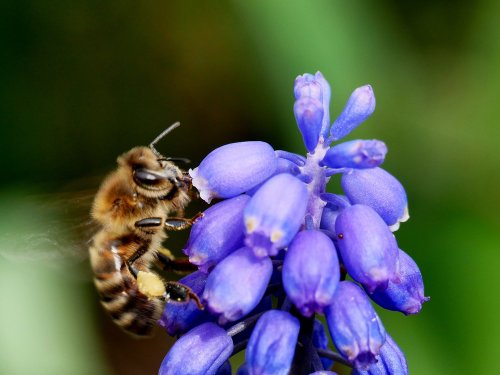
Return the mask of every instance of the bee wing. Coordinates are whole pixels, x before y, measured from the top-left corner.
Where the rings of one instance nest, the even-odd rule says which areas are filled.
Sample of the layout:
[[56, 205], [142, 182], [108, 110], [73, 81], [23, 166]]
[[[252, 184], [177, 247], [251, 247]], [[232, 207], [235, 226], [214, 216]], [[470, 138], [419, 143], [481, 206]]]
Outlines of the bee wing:
[[0, 216], [0, 260], [16, 263], [39, 263], [56, 269], [65, 270], [71, 269], [74, 274], [79, 277], [76, 270], [79, 266], [82, 270], [88, 269], [87, 265], [80, 267], [88, 256], [88, 242], [97, 229], [97, 225], [90, 219], [89, 214], [92, 201], [95, 191], [80, 192], [49, 195], [28, 195], [21, 198], [17, 195], [9, 198], [7, 203], [1, 205]]

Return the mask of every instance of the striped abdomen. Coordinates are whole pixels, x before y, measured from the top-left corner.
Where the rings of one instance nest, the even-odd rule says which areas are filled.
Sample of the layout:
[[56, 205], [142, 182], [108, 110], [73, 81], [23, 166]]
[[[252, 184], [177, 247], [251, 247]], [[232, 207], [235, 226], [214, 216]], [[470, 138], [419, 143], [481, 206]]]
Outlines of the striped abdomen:
[[[164, 303], [160, 299], [150, 298], [139, 291], [136, 279], [125, 262], [133, 252], [145, 245], [141, 239], [132, 235], [109, 239], [111, 238], [105, 231], [101, 231], [95, 237], [89, 250], [94, 276], [94, 281], [101, 298], [101, 303], [111, 316], [115, 323], [130, 333], [141, 336], [149, 335], [161, 314]], [[137, 271], [149, 271], [143, 263], [137, 262], [133, 264]]]

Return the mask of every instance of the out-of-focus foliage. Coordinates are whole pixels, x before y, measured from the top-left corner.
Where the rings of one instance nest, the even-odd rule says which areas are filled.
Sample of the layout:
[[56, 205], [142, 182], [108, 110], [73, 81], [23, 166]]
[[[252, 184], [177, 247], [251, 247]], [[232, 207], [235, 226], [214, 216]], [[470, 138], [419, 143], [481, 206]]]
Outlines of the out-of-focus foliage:
[[[137, 144], [147, 144], [164, 128], [179, 119], [183, 125], [157, 146], [167, 155], [189, 157], [195, 164], [214, 147], [236, 140], [263, 139], [277, 147], [302, 151], [293, 117], [291, 89], [296, 75], [321, 70], [333, 87], [332, 119], [339, 113], [354, 87], [371, 83], [377, 99], [375, 114], [349, 138], [375, 137], [386, 141], [390, 154], [384, 167], [399, 178], [408, 191], [411, 218], [398, 232], [399, 245], [416, 260], [423, 274], [427, 293], [433, 298], [418, 316], [404, 317], [395, 313], [380, 312], [387, 329], [406, 353], [412, 374], [492, 374], [500, 371], [495, 354], [500, 346], [499, 291], [496, 275], [500, 260], [500, 207], [499, 98], [500, 86], [500, 3], [490, 0], [456, 4], [442, 0], [411, 3], [387, 0], [375, 2], [307, 1], [143, 2], [57, 1], [49, 2], [8, 0], [0, 4], [0, 140], [2, 148], [0, 190], [0, 286], [3, 298], [0, 319], [0, 374], [124, 374], [155, 373], [170, 343], [161, 331], [153, 341], [134, 341], [109, 324], [86, 272], [86, 260], [53, 261], [67, 252], [52, 251], [60, 245], [70, 249], [82, 239], [68, 235], [78, 221], [75, 198], [63, 203], [51, 193], [95, 189], [104, 173], [113, 168], [116, 155]], [[63, 210], [48, 209], [55, 199]], [[173, 246], [179, 248], [183, 239], [176, 240]], [[32, 198], [43, 192], [43, 200]]]

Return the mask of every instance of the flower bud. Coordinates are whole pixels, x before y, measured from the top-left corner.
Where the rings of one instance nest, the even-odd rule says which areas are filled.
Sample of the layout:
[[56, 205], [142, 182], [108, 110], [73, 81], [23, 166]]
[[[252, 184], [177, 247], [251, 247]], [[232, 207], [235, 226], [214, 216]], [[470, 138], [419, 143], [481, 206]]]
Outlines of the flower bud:
[[332, 125], [330, 132], [333, 140], [339, 140], [346, 136], [372, 114], [375, 108], [375, 97], [372, 89], [370, 85], [366, 85], [356, 89], [352, 94], [342, 112]]
[[252, 248], [257, 256], [276, 255], [279, 250], [287, 246], [298, 231], [303, 222], [307, 204], [308, 192], [305, 184], [290, 174], [279, 174], [268, 180], [251, 198], [244, 211], [244, 220], [247, 234], [246, 245]]
[[303, 137], [304, 143], [309, 152], [313, 151], [318, 143], [320, 134], [323, 116], [324, 115], [321, 101], [310, 97], [305, 97], [297, 100], [294, 105], [294, 112], [297, 123]]
[[294, 88], [294, 92], [296, 99], [294, 106], [294, 114], [308, 151], [312, 152], [318, 143], [320, 135], [326, 137], [329, 125], [329, 105], [331, 92], [329, 85], [320, 72], [317, 72], [314, 76], [310, 74], [305, 74], [296, 78]]
[[220, 367], [229, 357], [232, 353], [233, 349], [233, 343], [231, 337], [227, 335], [226, 331], [213, 323], [204, 323], [191, 330], [180, 338], [172, 347], [164, 359], [159, 370], [159, 375], [206, 375], [215, 374]]
[[324, 207], [323, 211], [320, 224], [320, 229], [325, 230], [330, 234], [328, 235], [336, 236], [335, 223], [337, 218], [341, 211], [341, 210], [336, 207], [332, 207], [332, 205], [328, 204]]
[[207, 301], [207, 306], [210, 311], [215, 314], [220, 314], [219, 323], [223, 324], [229, 321], [234, 321], [244, 316], [257, 306], [264, 294], [271, 276], [273, 267], [271, 259], [267, 257], [260, 258], [256, 257], [251, 249], [244, 247], [230, 254], [217, 265], [210, 274], [207, 281], [203, 295], [203, 299]]
[[277, 166], [277, 158], [271, 146], [265, 142], [257, 141], [249, 141], [229, 144], [219, 147], [207, 155], [202, 161], [198, 167], [189, 171], [193, 185], [200, 193], [200, 197], [207, 202], [210, 203], [213, 198], [231, 198], [245, 192], [263, 181], [273, 174]]
[[332, 303], [334, 294], [340, 278], [339, 263], [335, 247], [331, 239], [321, 232], [316, 230], [306, 230], [298, 233], [290, 245], [286, 254], [282, 270], [283, 286], [288, 296], [303, 316], [309, 317], [316, 313], [322, 313], [324, 308]]
[[376, 362], [376, 357], [385, 340], [386, 332], [379, 318], [366, 295], [362, 289], [354, 283], [349, 281], [341, 281], [337, 288], [334, 301], [330, 306], [325, 309], [326, 320], [334, 343], [340, 354], [353, 363], [356, 368], [365, 369], [371, 364]]
[[402, 375], [408, 375], [408, 368], [406, 359], [404, 354], [391, 337], [386, 333], [386, 340], [383, 346], [381, 347], [377, 363], [373, 364], [366, 370], [353, 369], [352, 375], [389, 375], [393, 374]]
[[322, 100], [322, 85], [313, 75], [309, 73], [305, 73], [305, 74], [297, 76], [294, 83], [294, 95], [296, 100], [304, 97], [308, 97], [313, 98], [318, 100]]
[[343, 209], [336, 220], [335, 227], [337, 235], [337, 245], [344, 264], [350, 276], [361, 284], [371, 293], [377, 288], [383, 289], [387, 287], [389, 280], [395, 279], [398, 262], [398, 246], [395, 238], [385, 223], [371, 207], [357, 204]]
[[244, 234], [243, 209], [248, 202], [250, 197], [246, 195], [241, 195], [230, 199], [222, 201], [208, 208], [198, 220], [193, 224], [186, 247], [183, 251], [188, 256], [191, 263], [197, 265], [204, 272], [206, 272], [230, 253], [244, 245]]
[[[201, 323], [213, 320], [213, 317], [205, 310], [200, 310], [195, 301], [191, 300], [187, 302], [179, 303], [170, 300], [165, 306], [162, 316], [158, 322], [159, 325], [165, 329], [170, 336], [182, 334], [186, 332], [193, 327]], [[191, 288], [194, 293], [198, 295], [201, 295], [204, 289], [208, 275], [200, 271], [196, 271], [181, 279], [179, 282]]]
[[412, 314], [417, 314], [421, 309], [423, 303], [430, 299], [424, 296], [424, 289], [423, 278], [417, 265], [410, 256], [403, 251], [399, 249], [399, 283], [389, 281], [388, 287], [384, 290], [377, 290], [370, 296], [377, 304], [386, 309], [402, 312], [407, 315]]
[[373, 169], [355, 170], [342, 176], [341, 184], [346, 195], [353, 204], [363, 204], [373, 208], [391, 228], [394, 231], [399, 228], [399, 223], [408, 220], [407, 196], [404, 189], [400, 182], [390, 174], [383, 169], [378, 167]]
[[328, 150], [322, 162], [329, 167], [334, 168], [354, 168], [358, 169], [373, 168], [383, 163], [387, 152], [387, 148], [384, 142], [376, 140], [354, 140], [336, 145]]
[[280, 374], [285, 375], [289, 373], [294, 354], [300, 327], [299, 321], [287, 312], [276, 310], [270, 310], [262, 315], [259, 319], [253, 331], [248, 344], [245, 357], [249, 374], [259, 374], [263, 375]]

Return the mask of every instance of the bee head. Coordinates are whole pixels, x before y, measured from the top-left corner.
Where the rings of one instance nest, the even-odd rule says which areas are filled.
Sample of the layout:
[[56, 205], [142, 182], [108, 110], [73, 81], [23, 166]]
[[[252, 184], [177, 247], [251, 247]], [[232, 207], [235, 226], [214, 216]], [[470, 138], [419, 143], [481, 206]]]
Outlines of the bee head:
[[127, 168], [131, 173], [132, 179], [136, 186], [138, 193], [148, 197], [155, 198], [166, 199], [173, 198], [179, 189], [184, 189], [189, 185], [189, 181], [186, 181], [186, 176], [173, 162], [173, 160], [187, 161], [186, 159], [174, 158], [169, 158], [165, 157], [156, 150], [154, 146], [158, 141], [172, 130], [179, 126], [179, 122], [169, 127], [163, 132], [151, 143], [149, 147], [136, 147], [124, 154], [118, 158], [118, 164], [123, 167]]

